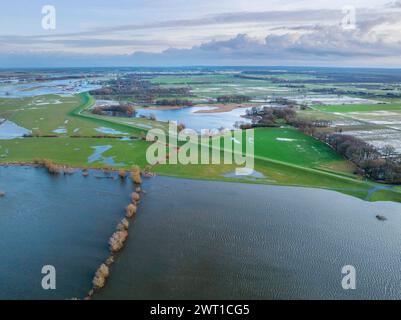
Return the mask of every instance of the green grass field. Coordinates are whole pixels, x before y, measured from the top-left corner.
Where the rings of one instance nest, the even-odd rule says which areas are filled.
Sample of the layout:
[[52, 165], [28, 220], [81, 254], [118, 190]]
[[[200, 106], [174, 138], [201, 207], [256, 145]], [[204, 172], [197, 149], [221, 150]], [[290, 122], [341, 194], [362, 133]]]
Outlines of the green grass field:
[[339, 105], [315, 105], [314, 108], [320, 110], [320, 111], [345, 113], [350, 112], [362, 112], [385, 111], [401, 111], [401, 103], [389, 103], [387, 104], [361, 104]]
[[152, 83], [163, 87], [180, 86], [190, 86], [193, 97], [184, 97], [191, 100], [196, 99], [202, 99], [215, 98], [222, 95], [233, 95], [238, 94], [251, 96], [255, 98], [264, 98], [267, 96], [272, 96], [284, 93], [287, 95], [292, 95], [292, 90], [281, 86], [269, 80], [269, 78], [257, 80], [253, 79], [247, 79], [226, 74], [228, 75], [201, 75], [183, 76], [179, 75], [175, 76], [158, 76], [151, 79]]
[[307, 167], [320, 168], [329, 168], [338, 165], [339, 163], [348, 164], [343, 158], [336, 153], [328, 146], [308, 136], [293, 128], [264, 128], [255, 130], [255, 154], [273, 159]]
[[[0, 141], [0, 163], [29, 163], [38, 158], [48, 158], [59, 164], [77, 167], [90, 167], [103, 168], [111, 165], [103, 159], [111, 159], [117, 165], [113, 168], [129, 168], [135, 164], [143, 167], [147, 164], [146, 152], [151, 143], [143, 140], [129, 140], [113, 139], [111, 134], [103, 138], [95, 137], [100, 134], [95, 128], [105, 127], [120, 131], [136, 137], [150, 128], [165, 128], [165, 124], [144, 119], [103, 117], [93, 115], [86, 110], [95, 103], [89, 94], [82, 94], [70, 97], [46, 96], [22, 99], [0, 99], [0, 113], [23, 127], [45, 134], [54, 134], [55, 129], [65, 127], [67, 131], [52, 138], [43, 136], [29, 138]], [[156, 165], [153, 170], [158, 174], [188, 178], [270, 184], [315, 187], [335, 190], [364, 199], [368, 197], [368, 190], [378, 185], [361, 179], [353, 174], [354, 165], [342, 158], [326, 145], [292, 128], [283, 128], [265, 128], [255, 130], [254, 144], [255, 148], [255, 170], [264, 177], [252, 178], [242, 178], [226, 176], [238, 167], [233, 164], [207, 165]], [[387, 190], [381, 189], [373, 194], [371, 200], [377, 201], [382, 200], [401, 201], [401, 189]], [[110, 149], [103, 153], [101, 158], [91, 163], [88, 160], [98, 146], [109, 146]], [[81, 130], [73, 132], [77, 127]]]
[[[112, 137], [114, 134], [103, 133], [97, 129], [105, 127], [124, 133], [127, 135], [140, 137], [141, 132], [145, 132], [150, 128], [156, 127], [163, 128], [164, 124], [139, 118], [126, 118], [104, 117], [94, 115], [87, 111], [87, 108], [93, 105], [94, 101], [90, 95], [86, 94], [80, 94], [75, 96], [63, 97], [49, 95], [39, 97], [19, 99], [0, 99], [0, 118], [4, 117], [27, 129], [31, 130], [35, 135], [81, 136], [85, 136], [104, 135]], [[58, 133], [56, 129], [64, 129], [62, 133]]]

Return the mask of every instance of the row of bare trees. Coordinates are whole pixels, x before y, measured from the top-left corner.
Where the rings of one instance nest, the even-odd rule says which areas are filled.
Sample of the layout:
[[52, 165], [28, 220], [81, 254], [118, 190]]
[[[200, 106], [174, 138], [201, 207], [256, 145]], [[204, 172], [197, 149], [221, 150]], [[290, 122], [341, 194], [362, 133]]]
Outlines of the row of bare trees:
[[190, 86], [169, 86], [167, 87], [158, 85], [144, 79], [140, 76], [127, 74], [117, 79], [109, 80], [103, 88], [90, 91], [91, 94], [99, 98], [107, 98], [111, 96], [115, 99], [118, 97], [128, 97], [139, 103], [147, 103], [154, 104], [157, 98], [165, 97], [169, 97], [173, 98], [178, 97], [188, 97], [193, 96]]
[[395, 153], [394, 147], [389, 145], [385, 146], [382, 150], [378, 150], [373, 146], [359, 138], [354, 136], [345, 134], [338, 132], [326, 132], [317, 127], [315, 122], [301, 120], [297, 119], [297, 121], [290, 123], [301, 131], [331, 146], [335, 151], [354, 163], [358, 168], [357, 173], [367, 176], [374, 180], [392, 184], [397, 184], [401, 183], [401, 156]]
[[159, 106], [192, 106], [193, 104], [194, 103], [190, 100], [186, 99], [159, 99], [161, 100], [156, 100], [155, 104]]
[[248, 102], [252, 99], [250, 96], [242, 95], [220, 95], [222, 96], [218, 96], [216, 100], [220, 103], [243, 103]]

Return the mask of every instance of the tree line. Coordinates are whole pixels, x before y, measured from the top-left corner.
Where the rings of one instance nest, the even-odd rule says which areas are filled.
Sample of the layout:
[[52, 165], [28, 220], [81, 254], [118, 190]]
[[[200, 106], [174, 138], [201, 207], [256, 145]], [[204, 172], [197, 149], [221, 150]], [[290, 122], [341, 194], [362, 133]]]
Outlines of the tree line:
[[302, 119], [297, 117], [295, 109], [291, 107], [277, 108], [265, 108], [260, 109], [254, 108], [247, 112], [247, 117], [253, 117], [254, 121], [254, 125], [245, 125], [241, 127], [244, 129], [251, 127], [270, 126], [276, 126], [284, 123], [293, 126], [302, 132], [319, 140], [328, 145], [341, 155], [355, 164], [357, 167], [356, 173], [384, 183], [397, 184], [401, 184], [401, 155], [397, 154], [394, 147], [390, 145], [386, 145], [383, 149], [379, 150], [363, 140], [355, 136], [344, 134], [341, 130], [333, 131], [327, 130], [331, 122], [324, 120], [316, 120], [314, 121]]
[[220, 95], [222, 96], [218, 96], [216, 99], [218, 103], [242, 103], [249, 102], [252, 98], [248, 96], [244, 95]]
[[133, 117], [136, 115], [136, 111], [133, 106], [132, 106], [128, 104], [119, 104], [121, 105], [100, 106], [96, 106], [90, 111], [94, 114], [99, 115], [108, 115], [122, 117]]

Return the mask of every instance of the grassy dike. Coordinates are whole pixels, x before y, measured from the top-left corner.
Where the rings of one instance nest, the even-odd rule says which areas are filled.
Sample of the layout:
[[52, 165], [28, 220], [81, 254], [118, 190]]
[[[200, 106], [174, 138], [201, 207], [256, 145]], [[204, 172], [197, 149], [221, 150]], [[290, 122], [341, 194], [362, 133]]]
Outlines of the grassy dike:
[[[41, 107], [29, 106], [34, 98], [18, 99], [13, 107], [14, 99], [0, 99], [0, 112], [7, 113], [12, 121], [31, 130], [39, 126], [39, 133], [55, 135], [52, 138], [39, 135], [37, 137], [0, 141], [0, 163], [32, 163], [34, 159], [45, 158], [66, 166], [103, 168], [108, 166], [101, 162], [88, 163], [88, 158], [93, 154], [95, 146], [112, 146], [102, 156], [113, 157], [114, 162], [123, 164], [113, 169], [128, 168], [134, 165], [143, 167], [147, 165], [146, 152], [151, 143], [139, 139], [123, 141], [112, 135], [98, 133], [96, 129], [100, 127], [107, 127], [126, 134], [131, 137], [138, 137], [147, 131], [142, 125], [165, 128], [165, 124], [158, 122], [150, 122], [144, 119], [130, 119], [94, 116], [86, 110], [94, 104], [94, 98], [85, 93], [70, 97], [63, 98], [57, 97], [63, 103], [51, 104]], [[261, 184], [269, 184], [313, 187], [334, 190], [366, 200], [377, 201], [394, 201], [401, 202], [401, 189], [396, 187], [392, 189], [378, 189], [373, 193], [368, 191], [381, 185], [363, 180], [353, 174], [353, 166], [326, 145], [292, 128], [264, 128], [255, 130], [255, 170], [263, 174], [265, 178], [247, 179], [224, 177], [226, 173], [234, 171], [237, 166], [228, 164], [214, 165], [157, 165], [152, 169], [157, 173], [163, 175], [198, 179], [217, 180]], [[52, 131], [60, 127], [66, 127], [66, 133], [56, 134]], [[54, 101], [55, 96], [45, 96], [40, 99]]]

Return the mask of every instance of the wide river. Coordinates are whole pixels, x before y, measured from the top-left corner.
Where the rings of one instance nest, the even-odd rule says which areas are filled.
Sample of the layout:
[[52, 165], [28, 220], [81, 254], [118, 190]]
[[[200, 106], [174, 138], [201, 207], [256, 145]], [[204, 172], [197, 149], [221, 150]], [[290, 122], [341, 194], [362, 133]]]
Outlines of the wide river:
[[237, 121], [243, 123], [249, 123], [250, 120], [242, 117], [246, 112], [246, 108], [238, 108], [227, 112], [213, 113], [200, 113], [196, 111], [215, 109], [212, 107], [189, 107], [185, 108], [168, 110], [160, 110], [138, 109], [138, 112], [137, 116], [143, 116], [147, 117], [151, 115], [155, 116], [157, 120], [165, 122], [170, 121], [174, 121], [185, 124], [187, 128], [192, 129], [200, 133], [202, 129], [207, 130], [224, 128], [225, 129], [234, 129], [234, 126]]
[[[127, 245], [117, 258], [107, 285], [95, 298], [100, 299], [199, 299], [259, 299], [338, 298], [401, 299], [401, 203], [370, 203], [335, 192], [314, 189], [200, 181], [161, 177], [144, 181], [144, 194], [136, 220], [131, 226]], [[71, 176], [50, 177], [43, 170], [19, 167], [1, 167], [0, 172], [0, 190], [7, 192], [0, 202], [0, 298], [59, 298], [82, 297], [88, 291], [94, 271], [107, 256], [107, 240], [123, 214], [122, 210], [128, 200], [131, 184], [109, 179], [100, 179], [101, 173], [92, 173], [88, 179], [77, 173]], [[57, 291], [44, 291], [41, 287], [41, 267], [48, 264], [55, 265], [57, 272]], [[356, 290], [343, 290], [341, 269], [345, 264], [356, 267]], [[378, 214], [385, 216], [387, 221], [376, 220]]]

